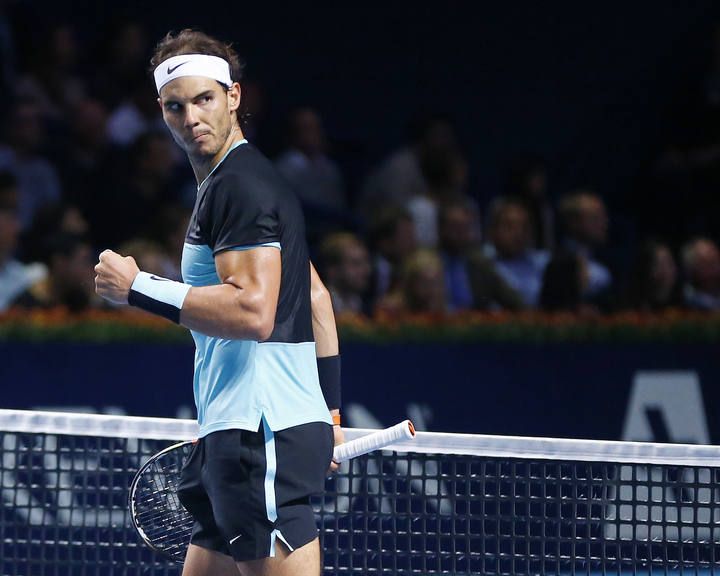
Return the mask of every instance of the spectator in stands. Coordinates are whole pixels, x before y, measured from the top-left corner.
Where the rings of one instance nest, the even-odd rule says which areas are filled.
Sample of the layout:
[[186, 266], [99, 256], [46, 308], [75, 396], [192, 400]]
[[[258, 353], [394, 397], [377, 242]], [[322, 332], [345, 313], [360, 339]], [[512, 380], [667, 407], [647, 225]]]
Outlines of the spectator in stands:
[[426, 183], [425, 192], [410, 199], [407, 204], [407, 208], [413, 219], [419, 246], [427, 248], [436, 248], [438, 240], [437, 224], [440, 207], [445, 203], [464, 198], [467, 173], [467, 165], [457, 149], [447, 147], [436, 150], [422, 150], [420, 156], [420, 162], [422, 173]]
[[412, 254], [403, 264], [400, 287], [397, 291], [389, 293], [376, 305], [376, 314], [380, 317], [391, 317], [420, 314], [445, 315], [448, 311], [448, 305], [446, 300], [444, 274], [442, 260], [436, 252], [431, 250], [421, 249]]
[[632, 276], [627, 301], [629, 307], [643, 311], [657, 311], [672, 307], [677, 307], [681, 305], [680, 284], [678, 280], [677, 266], [671, 250], [666, 244], [652, 240], [643, 243], [639, 249], [634, 263]]
[[505, 196], [519, 198], [525, 202], [534, 225], [534, 231], [532, 247], [536, 249], [552, 250], [555, 244], [554, 233], [554, 212], [547, 193], [547, 176], [544, 162], [538, 157], [523, 157], [515, 160], [512, 164], [506, 184]]
[[149, 52], [149, 44], [146, 29], [142, 23], [132, 20], [120, 19], [111, 23], [107, 30], [100, 34], [101, 45], [96, 48], [101, 55], [99, 59], [104, 65], [93, 71], [93, 82], [94, 92], [109, 109], [113, 109], [126, 99], [129, 95], [128, 90], [135, 87], [140, 76], [139, 72], [146, 69]]
[[[193, 210], [176, 203], [163, 206], [158, 216], [158, 223], [154, 233], [149, 235], [149, 239], [157, 244], [162, 252], [165, 271], [162, 276], [172, 279], [181, 280], [180, 258], [182, 253], [189, 221]], [[129, 250], [127, 253], [136, 253]]]
[[[138, 265], [143, 271], [170, 279], [180, 280], [177, 269], [169, 260], [162, 246], [158, 243], [144, 239], [133, 239], [121, 245], [118, 251], [121, 254], [136, 254], [135, 259]], [[130, 310], [130, 308], [123, 307], [122, 310]]]
[[79, 51], [75, 32], [71, 26], [63, 24], [55, 26], [39, 35], [42, 40], [33, 52], [33, 59], [29, 73], [19, 78], [15, 89], [19, 101], [32, 102], [38, 107], [40, 115], [45, 119], [57, 124], [65, 124], [65, 113], [76, 105], [85, 95], [84, 82], [76, 70]]
[[317, 111], [307, 106], [295, 110], [291, 113], [289, 121], [289, 148], [276, 160], [276, 165], [279, 170], [292, 185], [304, 205], [341, 211], [346, 209], [347, 204], [342, 176], [337, 164], [327, 155], [327, 141], [321, 118]]
[[170, 204], [161, 207], [159, 212], [156, 216], [156, 226], [144, 237], [131, 238], [119, 248], [118, 252], [122, 254], [137, 254], [136, 259], [140, 268], [168, 279], [182, 281], [180, 261], [191, 211], [180, 204]]
[[389, 206], [382, 210], [378, 211], [371, 225], [370, 237], [373, 251], [372, 262], [373, 275], [372, 282], [372, 301], [378, 301], [388, 293], [397, 289], [399, 285], [400, 270], [405, 259], [414, 252], [417, 246], [414, 223], [408, 211], [402, 208]]
[[586, 262], [583, 256], [574, 251], [561, 250], [552, 257], [544, 271], [539, 303], [541, 309], [548, 312], [559, 312], [588, 313], [593, 309], [583, 301], [587, 289], [588, 281], [588, 271]]
[[489, 236], [490, 242], [484, 249], [485, 255], [493, 261], [499, 274], [512, 289], [521, 295], [524, 305], [533, 308], [538, 305], [543, 273], [549, 259], [548, 252], [531, 249], [532, 237], [532, 225], [529, 213], [524, 202], [518, 199], [501, 197], [494, 201], [490, 210]]
[[48, 238], [61, 234], [67, 234], [84, 237], [89, 233], [89, 225], [82, 212], [74, 205], [64, 202], [44, 206], [39, 210], [31, 228], [21, 236], [21, 257], [27, 261], [41, 261], [45, 259], [46, 243]]
[[38, 107], [28, 101], [20, 101], [12, 108], [6, 131], [4, 145], [0, 145], [0, 170], [7, 170], [13, 173], [17, 179], [18, 189], [18, 206], [21, 229], [26, 230], [31, 224], [36, 212], [41, 206], [59, 201], [61, 197], [61, 189], [58, 176], [52, 164], [40, 154], [46, 138], [45, 128]]
[[150, 236], [157, 225], [157, 215], [169, 205], [179, 202], [178, 193], [184, 183], [176, 181], [175, 159], [172, 141], [166, 132], [149, 132], [138, 138], [129, 151], [129, 170], [104, 190], [97, 192], [103, 196], [89, 217], [92, 227], [92, 236], [94, 241], [103, 246], [116, 246], [129, 239]]
[[611, 273], [607, 267], [597, 259], [596, 252], [606, 243], [608, 228], [608, 218], [604, 201], [596, 194], [586, 190], [580, 190], [570, 194], [561, 201], [559, 211], [564, 234], [563, 247], [567, 250], [581, 254], [587, 262], [589, 278], [587, 292], [589, 298], [595, 302], [606, 301], [613, 282]]
[[321, 274], [331, 295], [334, 312], [339, 315], [346, 313], [363, 314], [367, 311], [364, 300], [369, 287], [371, 268], [367, 249], [360, 239], [352, 233], [333, 233], [324, 239], [320, 247], [320, 256]]
[[509, 287], [495, 269], [494, 264], [484, 256], [480, 248], [478, 216], [474, 205], [468, 201], [459, 200], [441, 206], [438, 224], [440, 256], [442, 260], [445, 280], [445, 288], [449, 310], [454, 311], [480, 309], [502, 308], [516, 310], [523, 307], [523, 301], [519, 294]]
[[157, 95], [151, 82], [149, 82], [145, 74], [138, 71], [136, 78], [125, 87], [127, 96], [111, 111], [107, 124], [108, 138], [112, 144], [122, 148], [130, 147], [143, 135], [149, 132], [164, 132], [165, 129], [160, 109], [157, 103]]
[[17, 297], [32, 285], [44, 279], [47, 273], [46, 268], [40, 264], [24, 264], [14, 258], [18, 243], [20, 227], [17, 209], [17, 192], [15, 178], [9, 172], [0, 172], [0, 311], [6, 310]]
[[101, 102], [91, 99], [83, 99], [70, 112], [69, 138], [66, 146], [59, 150], [57, 163], [66, 201], [76, 204], [83, 212], [88, 213], [102, 209], [96, 203], [103, 203], [104, 198], [96, 193], [106, 187], [111, 168], [118, 160], [110, 147], [106, 129], [108, 113]]
[[438, 116], [415, 118], [408, 128], [408, 137], [409, 143], [392, 154], [376, 169], [369, 176], [362, 192], [361, 207], [364, 214], [371, 215], [379, 205], [405, 206], [413, 198], [427, 194], [428, 185], [421, 169], [421, 156], [436, 153], [445, 154], [449, 151], [455, 152], [458, 148], [454, 129], [446, 118]]
[[691, 308], [705, 310], [720, 310], [720, 251], [716, 243], [707, 238], [698, 238], [686, 244], [683, 249], [682, 256], [685, 279], [684, 294], [685, 304]]
[[47, 308], [62, 307], [72, 312], [83, 312], [97, 303], [94, 294], [94, 257], [89, 243], [81, 237], [62, 233], [47, 239], [46, 258], [49, 274], [44, 280], [34, 284], [15, 300], [14, 305], [26, 308]]

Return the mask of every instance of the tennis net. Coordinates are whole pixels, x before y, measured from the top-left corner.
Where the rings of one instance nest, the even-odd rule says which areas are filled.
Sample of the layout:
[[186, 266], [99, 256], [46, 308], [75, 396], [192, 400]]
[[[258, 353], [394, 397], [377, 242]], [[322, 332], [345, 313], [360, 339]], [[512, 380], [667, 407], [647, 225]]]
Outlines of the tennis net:
[[[340, 473], [328, 481], [326, 495], [313, 501], [323, 543], [325, 574], [720, 574], [720, 447], [444, 434], [419, 432], [417, 438], [344, 464]], [[162, 559], [142, 545], [132, 527], [127, 508], [128, 487], [136, 470], [153, 454], [177, 440], [191, 438], [197, 432], [194, 421], [44, 412], [0, 410], [0, 575], [176, 575], [182, 568]], [[370, 431], [347, 429], [348, 440]]]

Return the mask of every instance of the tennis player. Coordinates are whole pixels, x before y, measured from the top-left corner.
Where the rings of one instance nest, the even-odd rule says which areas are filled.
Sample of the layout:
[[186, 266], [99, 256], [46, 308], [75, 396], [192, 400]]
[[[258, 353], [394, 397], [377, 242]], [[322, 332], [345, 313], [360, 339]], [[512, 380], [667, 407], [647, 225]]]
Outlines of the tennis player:
[[194, 388], [201, 437], [184, 467], [179, 493], [182, 502], [196, 520], [183, 572], [183, 576], [276, 575], [317, 576], [322, 571], [317, 530], [308, 497], [322, 491], [335, 443], [343, 442], [339, 421], [340, 393], [340, 362], [336, 329], [329, 295], [309, 260], [302, 213], [298, 200], [270, 163], [254, 146], [245, 140], [238, 117], [242, 66], [232, 48], [202, 33], [188, 30], [168, 35], [158, 44], [151, 63], [164, 119], [176, 143], [187, 153], [199, 186], [182, 254], [182, 283], [140, 271], [133, 258], [105, 250], [96, 268], [96, 292], [112, 303], [129, 304], [177, 322], [191, 330], [196, 345]]

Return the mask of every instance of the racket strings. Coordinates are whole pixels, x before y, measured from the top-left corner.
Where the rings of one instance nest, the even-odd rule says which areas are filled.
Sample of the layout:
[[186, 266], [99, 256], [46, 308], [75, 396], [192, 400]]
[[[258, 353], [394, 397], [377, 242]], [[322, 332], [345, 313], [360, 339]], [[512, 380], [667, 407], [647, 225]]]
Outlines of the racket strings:
[[183, 462], [191, 449], [191, 445], [181, 450], [172, 450], [149, 462], [138, 480], [134, 494], [135, 514], [135, 522], [141, 528], [148, 543], [158, 550], [170, 555], [179, 560], [183, 559], [190, 541], [194, 521], [191, 515], [182, 505], [177, 494]]

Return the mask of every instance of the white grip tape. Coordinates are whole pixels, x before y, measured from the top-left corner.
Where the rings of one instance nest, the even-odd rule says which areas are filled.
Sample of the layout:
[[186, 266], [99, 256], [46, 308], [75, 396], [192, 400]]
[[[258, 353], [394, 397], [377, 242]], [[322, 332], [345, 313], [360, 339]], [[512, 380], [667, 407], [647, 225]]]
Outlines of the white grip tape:
[[336, 446], [334, 450], [334, 460], [339, 463], [384, 447], [402, 440], [411, 439], [415, 437], [415, 430], [411, 420], [405, 420], [391, 427]]

